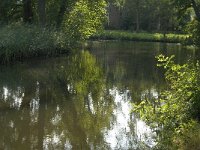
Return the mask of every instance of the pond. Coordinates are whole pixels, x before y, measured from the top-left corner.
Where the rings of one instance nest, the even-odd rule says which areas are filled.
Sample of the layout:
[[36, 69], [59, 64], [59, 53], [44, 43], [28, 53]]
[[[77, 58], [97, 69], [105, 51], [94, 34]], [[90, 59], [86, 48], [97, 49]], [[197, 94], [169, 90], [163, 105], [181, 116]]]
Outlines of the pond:
[[140, 120], [138, 115], [132, 112], [133, 107], [131, 103], [141, 101], [144, 97], [152, 98], [156, 98], [166, 87], [162, 68], [157, 68], [155, 56], [159, 54], [171, 55], [174, 54], [178, 63], [183, 63], [189, 58], [193, 60], [196, 58], [196, 50], [183, 48], [181, 45], [175, 44], [154, 43], [142, 42], [97, 41], [90, 43], [89, 50], [77, 52], [66, 56], [54, 58], [32, 60], [8, 66], [1, 66], [0, 71], [0, 149], [8, 150], [17, 149], [21, 150], [36, 149], [81, 149], [85, 150], [90, 149], [151, 149], [155, 144], [153, 138], [155, 135], [144, 122]]

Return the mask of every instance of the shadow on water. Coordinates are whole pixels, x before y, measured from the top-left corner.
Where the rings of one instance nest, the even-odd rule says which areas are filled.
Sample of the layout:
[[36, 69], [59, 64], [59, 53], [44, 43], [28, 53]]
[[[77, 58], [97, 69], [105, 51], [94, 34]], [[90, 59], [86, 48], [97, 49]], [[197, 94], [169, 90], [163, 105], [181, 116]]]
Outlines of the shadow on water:
[[71, 56], [67, 57], [53, 58], [46, 60], [37, 60], [33, 61], [6, 67], [0, 66], [0, 127], [1, 131], [0, 138], [0, 149], [97, 149], [149, 149], [155, 144], [152, 137], [154, 135], [148, 127], [139, 119], [137, 115], [131, 112], [132, 107], [131, 102], [135, 102], [139, 101], [146, 96], [152, 98], [158, 97], [160, 92], [165, 88], [165, 82], [163, 78], [163, 71], [156, 67], [155, 55], [161, 53], [165, 48], [168, 49], [167, 55], [174, 54], [177, 56], [177, 61], [181, 62], [189, 57], [195, 56], [191, 50], [186, 53], [181, 51], [181, 46], [172, 44], [166, 45], [158, 43], [113, 42], [94, 42], [90, 51], [82, 51]]

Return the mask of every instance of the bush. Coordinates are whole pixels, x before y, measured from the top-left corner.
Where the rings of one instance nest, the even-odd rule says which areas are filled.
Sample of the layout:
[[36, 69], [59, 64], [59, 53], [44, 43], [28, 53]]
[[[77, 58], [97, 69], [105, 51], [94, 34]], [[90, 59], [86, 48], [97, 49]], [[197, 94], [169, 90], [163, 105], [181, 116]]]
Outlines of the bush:
[[20, 60], [23, 58], [31, 57], [36, 56], [47, 56], [54, 55], [62, 52], [61, 51], [61, 50], [68, 49], [63, 43], [65, 42], [64, 35], [60, 32], [55, 31], [57, 30], [51, 29], [47, 29], [38, 27], [36, 26], [30, 25], [12, 24], [14, 25], [9, 25], [0, 29], [0, 56], [1, 62], [7, 63], [14, 60]]
[[178, 132], [182, 134], [180, 137], [180, 135], [176, 135], [173, 140], [176, 145], [178, 145], [179, 150], [200, 150], [200, 143], [199, 145], [200, 139], [200, 127], [199, 123], [195, 122], [196, 121], [192, 121], [187, 124], [183, 124], [176, 132]]
[[[200, 128], [196, 128], [197, 121], [199, 121], [200, 113], [200, 68], [199, 63], [193, 63], [189, 62], [183, 65], [175, 64], [173, 60], [173, 56], [171, 57], [165, 57], [161, 54], [158, 58], [159, 63], [160, 62], [159, 66], [163, 66], [167, 70], [165, 74], [167, 82], [169, 86], [167, 90], [162, 93], [161, 98], [157, 99], [153, 102], [149, 100], [144, 100], [138, 105], [134, 103], [134, 111], [140, 114], [142, 119], [146, 121], [150, 126], [158, 135], [156, 139], [158, 143], [157, 148], [160, 149], [173, 149], [173, 148], [177, 149], [187, 144], [188, 145], [192, 143], [192, 140], [188, 139], [188, 143], [185, 143], [183, 139], [184, 139], [186, 135], [190, 135], [192, 137], [191, 133], [199, 133]], [[177, 144], [177, 143], [181, 139], [182, 143]], [[175, 138], [179, 139], [179, 140], [174, 140]], [[194, 129], [195, 131], [191, 130]]]
[[92, 35], [97, 32], [98, 29], [102, 28], [103, 22], [105, 21], [106, 11], [106, 4], [104, 0], [93, 1], [91, 0], [90, 1], [80, 0], [75, 4], [73, 9], [72, 10], [72, 11], [65, 15], [63, 23], [63, 30], [67, 36], [67, 41], [69, 46], [72, 46], [77, 45], [78, 42], [81, 42], [87, 39]]
[[188, 24], [187, 28], [188, 32], [191, 32], [192, 34], [193, 43], [197, 46], [200, 47], [200, 22], [196, 21], [198, 20], [194, 20]]

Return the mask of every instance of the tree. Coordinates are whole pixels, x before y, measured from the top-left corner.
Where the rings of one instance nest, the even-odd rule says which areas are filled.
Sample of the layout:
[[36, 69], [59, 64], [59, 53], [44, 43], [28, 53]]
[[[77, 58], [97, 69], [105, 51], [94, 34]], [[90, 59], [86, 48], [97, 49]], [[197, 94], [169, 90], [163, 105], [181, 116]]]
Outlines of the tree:
[[135, 6], [136, 14], [136, 31], [138, 32], [140, 29], [140, 20], [141, 6], [141, 0], [135, 0], [135, 4], [136, 8]]
[[164, 31], [169, 30], [173, 31], [178, 28], [178, 21], [176, 15], [176, 10], [174, 6], [172, 4], [170, 0], [162, 0], [158, 1], [154, 0], [139, 0], [141, 1], [135, 0], [126, 0], [123, 11], [123, 26], [121, 26], [125, 29], [133, 29], [137, 31], [142, 30], [154, 31], [155, 30], [160, 31]]
[[189, 27], [188, 29], [191, 34], [192, 32], [192, 36], [193, 42], [195, 45], [200, 47], [200, 1], [198, 0], [173, 0], [174, 2], [180, 10], [182, 12], [184, 12], [190, 8], [192, 8], [194, 11], [196, 18], [192, 20], [188, 26]]
[[60, 27], [61, 24], [66, 10], [66, 6], [67, 2], [66, 0], [61, 0], [60, 4], [59, 13], [58, 11], [57, 22], [56, 20], [57, 24], [57, 27]]
[[198, 21], [200, 22], [200, 2], [194, 1], [196, 0], [191, 0], [192, 6], [196, 15]]
[[46, 10], [45, 6], [46, 2], [45, 0], [38, 0], [38, 11], [39, 23], [41, 26], [45, 26], [46, 22]]
[[30, 0], [23, 0], [23, 21], [26, 23], [31, 23], [33, 18], [32, 3], [32, 1]]
[[198, 0], [172, 0], [180, 10], [181, 11], [185, 11], [189, 8], [193, 8], [194, 11], [196, 16], [196, 18], [200, 23], [200, 1]]
[[20, 20], [22, 17], [23, 12], [22, 14], [23, 9], [21, 1], [11, 0], [1, 0], [0, 3], [0, 23], [7, 24], [11, 22], [15, 22]]
[[66, 13], [63, 22], [63, 29], [66, 35], [67, 35], [67, 39], [68, 45], [76, 45], [77, 43], [78, 42], [83, 41], [89, 38], [92, 34], [96, 33], [98, 29], [101, 29], [106, 16], [106, 3], [104, 0], [92, 1], [80, 0], [74, 5], [69, 13]]

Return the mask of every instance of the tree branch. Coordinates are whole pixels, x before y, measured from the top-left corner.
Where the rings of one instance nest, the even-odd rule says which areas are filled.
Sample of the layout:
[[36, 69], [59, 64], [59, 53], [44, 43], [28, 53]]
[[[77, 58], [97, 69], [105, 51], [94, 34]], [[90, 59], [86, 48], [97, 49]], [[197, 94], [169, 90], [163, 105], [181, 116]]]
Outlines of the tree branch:
[[192, 6], [194, 10], [198, 21], [200, 22], [200, 8], [198, 4], [197, 4], [195, 0], [191, 0]]

